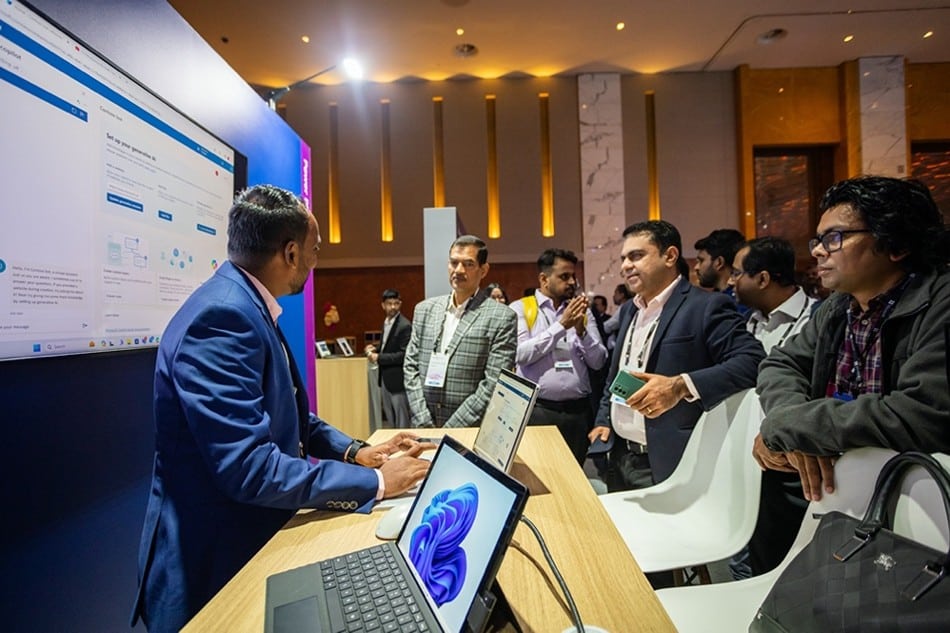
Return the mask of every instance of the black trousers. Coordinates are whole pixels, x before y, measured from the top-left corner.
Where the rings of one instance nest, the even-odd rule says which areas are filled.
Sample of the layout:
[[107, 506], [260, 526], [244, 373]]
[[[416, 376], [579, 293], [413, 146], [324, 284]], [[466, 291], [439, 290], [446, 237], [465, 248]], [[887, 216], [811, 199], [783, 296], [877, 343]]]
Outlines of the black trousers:
[[762, 480], [759, 509], [756, 526], [749, 543], [750, 564], [753, 575], [760, 575], [773, 569], [784, 559], [796, 537], [809, 502], [804, 499], [800, 476], [796, 473], [767, 470], [762, 472]]
[[609, 492], [638, 489], [652, 486], [654, 483], [648, 455], [639, 451], [638, 446], [616, 435], [608, 460], [606, 482]]
[[529, 421], [529, 425], [555, 425], [558, 429], [572, 454], [579, 465], [583, 466], [590, 443], [588, 439], [588, 433], [593, 425], [593, 416], [589, 396], [581, 399], [562, 401], [554, 401], [538, 398]]

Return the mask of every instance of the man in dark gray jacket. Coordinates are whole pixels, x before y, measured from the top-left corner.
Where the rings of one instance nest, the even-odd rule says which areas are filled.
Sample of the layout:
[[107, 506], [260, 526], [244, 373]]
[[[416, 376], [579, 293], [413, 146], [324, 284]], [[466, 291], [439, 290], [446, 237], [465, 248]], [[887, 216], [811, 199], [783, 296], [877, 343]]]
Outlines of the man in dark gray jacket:
[[[766, 415], [752, 452], [762, 468], [799, 473], [804, 501], [821, 499], [822, 491], [834, 491], [833, 468], [835, 456], [854, 447], [877, 446], [899, 450], [950, 451], [950, 393], [946, 365], [947, 346], [944, 331], [950, 319], [950, 275], [947, 271], [948, 238], [941, 215], [925, 185], [915, 181], [878, 177], [861, 177], [837, 183], [823, 196], [817, 236], [809, 243], [823, 285], [833, 291], [799, 335], [775, 350], [760, 366], [757, 389]], [[797, 531], [805, 503], [785, 518], [787, 535], [767, 534], [772, 555], [763, 566], [752, 565], [758, 573], [780, 561]]]

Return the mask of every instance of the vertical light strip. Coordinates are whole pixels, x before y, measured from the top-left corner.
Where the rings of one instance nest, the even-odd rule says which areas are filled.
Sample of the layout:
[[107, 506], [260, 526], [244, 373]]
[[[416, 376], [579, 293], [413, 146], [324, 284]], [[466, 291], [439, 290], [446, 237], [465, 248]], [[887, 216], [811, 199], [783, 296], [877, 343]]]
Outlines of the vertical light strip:
[[646, 138], [648, 189], [648, 211], [650, 220], [661, 220], [657, 165], [656, 125], [655, 116], [655, 94], [653, 90], [645, 91]]
[[485, 97], [486, 103], [486, 116], [487, 130], [486, 134], [487, 152], [487, 180], [488, 228], [487, 233], [489, 238], [497, 238], [501, 236], [498, 182], [498, 168], [496, 138], [496, 113], [495, 108], [496, 96], [488, 93]]
[[329, 136], [328, 159], [328, 224], [327, 231], [329, 244], [340, 244], [341, 238], [339, 199], [339, 169], [338, 152], [339, 148], [338, 131], [338, 105], [333, 101], [329, 105]]
[[390, 99], [380, 99], [381, 127], [380, 164], [380, 190], [381, 194], [380, 205], [381, 238], [382, 242], [393, 242], [392, 199], [391, 152], [390, 115]]
[[554, 221], [553, 190], [553, 180], [550, 139], [549, 93], [539, 93], [540, 144], [541, 166], [541, 220], [543, 237], [551, 237], [555, 236]]
[[443, 99], [440, 95], [432, 98], [433, 105], [433, 207], [445, 207], [444, 140], [443, 109]]

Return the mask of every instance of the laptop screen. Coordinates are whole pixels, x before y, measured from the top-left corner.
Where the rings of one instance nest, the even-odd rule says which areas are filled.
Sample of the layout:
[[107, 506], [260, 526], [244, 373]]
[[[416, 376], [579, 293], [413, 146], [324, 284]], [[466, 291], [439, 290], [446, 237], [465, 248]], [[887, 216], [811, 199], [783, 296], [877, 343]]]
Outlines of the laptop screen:
[[477, 596], [491, 584], [522, 512], [529, 492], [523, 485], [491, 466], [451, 437], [446, 437], [441, 444], [429, 472], [416, 497], [415, 502], [397, 541], [397, 546], [415, 571], [426, 596], [447, 631], [460, 632], [464, 630], [469, 611]]
[[508, 471], [514, 460], [516, 452], [534, 405], [537, 391], [535, 383], [506, 370], [501, 372], [485, 413], [474, 444], [473, 450], [498, 468]]

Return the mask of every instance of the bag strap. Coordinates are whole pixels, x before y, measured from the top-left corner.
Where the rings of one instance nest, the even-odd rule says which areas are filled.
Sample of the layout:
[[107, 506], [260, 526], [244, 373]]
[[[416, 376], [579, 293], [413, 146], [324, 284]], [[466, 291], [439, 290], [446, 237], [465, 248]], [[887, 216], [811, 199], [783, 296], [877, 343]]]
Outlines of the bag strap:
[[[893, 517], [888, 516], [887, 508], [896, 503], [900, 490], [900, 486], [912, 466], [921, 466], [935, 482], [942, 498], [948, 523], [950, 525], [950, 474], [930, 455], [918, 452], [904, 452], [893, 457], [884, 465], [878, 475], [870, 502], [864, 517], [855, 529], [854, 536], [834, 553], [834, 558], [842, 562], [849, 558], [871, 540], [881, 528], [893, 529]], [[900, 594], [912, 600], [916, 600], [945, 576], [950, 574], [950, 550], [936, 561], [928, 561], [920, 573]]]

